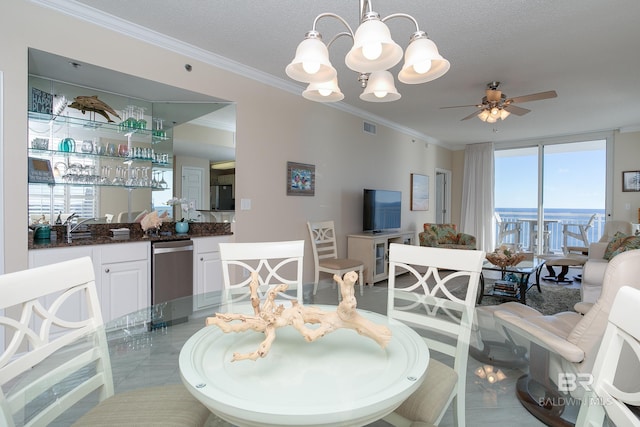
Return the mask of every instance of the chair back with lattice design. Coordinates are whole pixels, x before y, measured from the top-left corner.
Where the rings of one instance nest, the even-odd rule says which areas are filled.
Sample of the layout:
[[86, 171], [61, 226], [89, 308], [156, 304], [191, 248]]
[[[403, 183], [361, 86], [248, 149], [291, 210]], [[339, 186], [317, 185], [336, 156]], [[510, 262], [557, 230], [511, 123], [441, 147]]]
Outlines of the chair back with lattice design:
[[[464, 425], [466, 374], [469, 344], [480, 275], [486, 252], [475, 250], [451, 249], [395, 244], [391, 244], [389, 254], [389, 287], [387, 313], [389, 317], [402, 321], [415, 329], [426, 341], [430, 350], [449, 356], [450, 362], [458, 377], [457, 383], [448, 399], [454, 403], [454, 415], [459, 425]], [[395, 276], [404, 272], [401, 280]], [[436, 423], [436, 425], [444, 414], [444, 409]]]
[[640, 306], [640, 290], [624, 285], [618, 292], [611, 309], [606, 330], [596, 358], [593, 370], [593, 382], [587, 385], [588, 389], [583, 398], [578, 419], [575, 425], [592, 426], [603, 426], [606, 414], [615, 426], [627, 426], [640, 427], [640, 419], [637, 412], [631, 408], [640, 406], [640, 393], [637, 382], [632, 379], [627, 381], [636, 384], [629, 389], [616, 384], [616, 377], [617, 373], [627, 377], [640, 371], [640, 330], [637, 319], [637, 311]]
[[101, 401], [114, 394], [109, 356], [95, 281], [93, 265], [89, 256], [73, 260], [8, 274], [0, 275], [0, 314], [0, 328], [6, 344], [0, 356], [0, 425], [14, 426], [14, 418], [31, 420], [25, 425], [34, 426], [49, 425], [53, 420], [87, 395], [97, 390]]
[[223, 277], [223, 287], [226, 304], [233, 302], [250, 298], [249, 285], [252, 279], [252, 273], [257, 273], [259, 283], [258, 296], [263, 300], [266, 293], [271, 286], [283, 284], [289, 285], [286, 293], [280, 293], [280, 297], [287, 299], [297, 299], [301, 304], [303, 300], [303, 270], [304, 240], [294, 241], [243, 243], [219, 243]]

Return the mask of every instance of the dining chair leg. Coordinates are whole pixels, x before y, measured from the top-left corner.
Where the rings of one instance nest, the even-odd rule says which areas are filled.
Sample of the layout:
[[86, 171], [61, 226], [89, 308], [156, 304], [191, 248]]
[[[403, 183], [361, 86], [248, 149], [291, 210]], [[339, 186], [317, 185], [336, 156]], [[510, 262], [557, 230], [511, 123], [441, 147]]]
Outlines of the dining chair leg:
[[316, 295], [318, 286], [319, 278], [319, 272], [316, 268], [314, 282], [313, 295]]

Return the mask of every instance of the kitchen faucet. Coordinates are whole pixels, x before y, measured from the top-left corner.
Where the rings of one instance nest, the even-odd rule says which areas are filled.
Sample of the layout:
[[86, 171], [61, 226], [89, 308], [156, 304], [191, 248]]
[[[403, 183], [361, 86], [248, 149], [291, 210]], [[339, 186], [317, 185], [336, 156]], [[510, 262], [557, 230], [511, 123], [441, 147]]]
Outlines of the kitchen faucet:
[[81, 225], [89, 221], [96, 221], [100, 219], [101, 218], [89, 218], [82, 220], [78, 222], [74, 225], [72, 225], [71, 220], [73, 218], [77, 217], [77, 213], [73, 213], [72, 215], [68, 217], [65, 223], [66, 227], [67, 243], [72, 243], [72, 238], [71, 233], [72, 233]]

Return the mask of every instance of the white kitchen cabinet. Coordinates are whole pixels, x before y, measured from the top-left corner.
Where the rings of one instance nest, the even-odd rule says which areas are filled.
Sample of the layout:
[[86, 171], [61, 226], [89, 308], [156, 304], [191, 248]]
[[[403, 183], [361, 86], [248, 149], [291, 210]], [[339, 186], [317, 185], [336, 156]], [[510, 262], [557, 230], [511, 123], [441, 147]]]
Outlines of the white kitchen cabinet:
[[101, 303], [104, 317], [106, 321], [120, 317], [126, 314], [134, 312], [150, 305], [149, 296], [149, 286], [145, 285], [148, 281], [148, 261], [128, 261], [126, 262], [104, 263], [101, 266], [101, 278], [102, 286]]
[[[29, 268], [41, 266], [86, 256], [92, 257], [96, 279], [96, 287], [100, 300], [103, 319], [106, 323], [116, 317], [150, 306], [150, 246], [148, 242], [132, 242], [124, 243], [29, 250]], [[72, 319], [78, 319], [82, 314], [83, 304], [78, 297], [67, 302], [61, 310], [62, 315], [67, 316]]]
[[[29, 268], [34, 268], [70, 260], [87, 256], [93, 259], [96, 251], [96, 246], [77, 246], [79, 247], [58, 248], [34, 250], [29, 251]], [[57, 313], [60, 318], [65, 320], [76, 321], [86, 318], [86, 306], [80, 294], [75, 294], [70, 297], [60, 308]], [[58, 295], [50, 295], [45, 297], [45, 306], [49, 306]], [[100, 285], [98, 280], [96, 280], [96, 287], [99, 296], [100, 294]], [[96, 266], [94, 262], [94, 273], [96, 270]]]
[[120, 244], [100, 245], [100, 278], [102, 286], [101, 301], [103, 316], [107, 321], [144, 308], [150, 306], [150, 246], [148, 242], [133, 242]]
[[215, 236], [209, 237], [193, 238], [194, 250], [194, 311], [202, 310], [220, 302], [219, 292], [214, 292], [222, 290], [222, 271], [219, 248], [219, 243], [230, 241], [230, 236]]

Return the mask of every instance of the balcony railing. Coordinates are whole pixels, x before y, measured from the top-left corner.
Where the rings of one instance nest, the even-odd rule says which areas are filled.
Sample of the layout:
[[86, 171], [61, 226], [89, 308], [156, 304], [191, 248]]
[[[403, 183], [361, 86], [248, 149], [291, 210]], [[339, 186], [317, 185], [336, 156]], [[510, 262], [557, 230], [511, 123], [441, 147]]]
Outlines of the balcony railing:
[[[590, 243], [598, 241], [603, 233], [605, 221], [605, 215], [603, 210], [597, 210], [581, 212], [574, 212], [568, 211], [545, 212], [544, 217], [548, 233], [547, 240], [548, 248], [547, 253], [554, 253], [558, 254], [563, 252], [563, 228], [564, 224], [587, 224], [594, 213], [598, 214], [597, 215], [592, 227], [587, 230], [587, 236]], [[515, 235], [506, 236], [504, 243], [517, 244], [522, 250], [533, 251], [531, 236], [531, 229], [529, 225], [530, 220], [537, 218], [537, 211], [533, 210], [528, 211], [524, 210], [512, 210], [508, 209], [495, 209], [500, 215], [502, 222], [520, 222], [520, 237], [519, 242], [515, 242]], [[570, 236], [567, 241], [567, 246], [584, 246], [583, 242]], [[577, 226], [569, 227], [569, 231], [580, 233]], [[498, 235], [496, 229], [496, 242], [499, 242]]]

